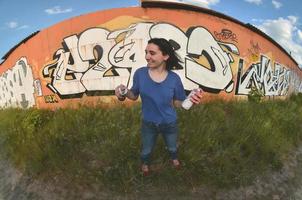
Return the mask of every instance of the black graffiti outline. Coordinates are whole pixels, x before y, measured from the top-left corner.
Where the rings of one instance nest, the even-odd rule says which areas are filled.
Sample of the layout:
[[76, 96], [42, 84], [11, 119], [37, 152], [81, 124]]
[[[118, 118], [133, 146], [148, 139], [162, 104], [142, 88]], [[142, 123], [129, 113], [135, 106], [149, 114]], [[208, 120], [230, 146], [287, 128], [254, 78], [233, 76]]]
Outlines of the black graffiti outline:
[[[239, 92], [239, 89], [242, 85], [244, 81], [248, 81], [244, 88], [250, 91], [254, 87], [263, 92], [265, 96], [283, 96], [287, 95], [290, 85], [290, 76], [291, 71], [281, 64], [275, 61], [272, 68], [272, 60], [268, 57], [262, 54], [260, 56], [260, 62], [253, 63], [249, 66], [245, 72], [243, 72], [244, 64], [244, 59], [240, 58], [238, 66], [237, 81], [235, 92], [235, 95], [247, 95], [249, 94]], [[280, 77], [278, 78], [275, 77], [281, 75], [285, 78], [280, 82]], [[278, 93], [277, 95], [268, 95], [273, 92]], [[266, 88], [265, 85], [271, 82], [271, 85]], [[265, 80], [266, 76], [270, 72], [268, 79], [269, 80]], [[282, 74], [277, 70], [281, 69], [283, 73]], [[262, 67], [262, 62], [265, 62], [263, 68]], [[281, 67], [276, 69], [276, 66], [280, 66]]]

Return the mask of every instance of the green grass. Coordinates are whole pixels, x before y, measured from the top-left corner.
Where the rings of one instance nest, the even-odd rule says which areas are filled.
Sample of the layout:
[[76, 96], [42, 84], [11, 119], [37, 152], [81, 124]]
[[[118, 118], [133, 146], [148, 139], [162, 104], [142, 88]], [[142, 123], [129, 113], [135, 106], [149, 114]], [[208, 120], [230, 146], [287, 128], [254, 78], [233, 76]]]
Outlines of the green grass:
[[183, 194], [203, 185], [224, 188], [238, 187], [250, 184], [256, 177], [264, 174], [269, 170], [280, 170], [289, 152], [294, 150], [301, 143], [302, 109], [302, 95], [296, 95], [284, 101], [277, 100], [260, 102], [235, 101], [231, 102], [216, 101], [193, 107], [190, 111], [178, 110], [180, 134], [179, 139], [179, 156], [183, 166], [182, 170], [176, 171], [170, 167], [168, 155], [160, 137], [154, 152], [152, 169], [155, 171], [148, 177], [143, 177], [139, 172], [140, 162], [139, 158], [140, 144], [140, 109], [139, 105], [131, 107], [118, 107], [109, 109], [101, 108], [82, 107], [76, 110], [70, 109], [60, 109], [55, 111], [31, 109], [26, 110], [16, 109], [6, 109], [0, 110], [0, 137], [3, 142], [1, 149], [17, 168], [34, 177], [48, 179], [55, 177], [70, 181], [70, 184], [76, 184], [89, 185], [96, 184], [105, 190], [125, 194], [147, 190], [168, 191], [173, 190]]

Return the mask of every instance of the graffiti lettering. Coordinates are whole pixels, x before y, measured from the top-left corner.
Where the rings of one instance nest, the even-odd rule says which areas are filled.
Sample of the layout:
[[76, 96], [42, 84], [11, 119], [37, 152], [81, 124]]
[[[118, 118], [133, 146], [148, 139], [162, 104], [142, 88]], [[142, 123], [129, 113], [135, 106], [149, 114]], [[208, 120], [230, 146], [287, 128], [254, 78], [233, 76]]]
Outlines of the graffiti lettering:
[[[144, 50], [148, 40], [155, 37], [164, 37], [171, 43], [184, 62], [183, 66], [178, 69], [173, 69], [181, 78], [186, 90], [191, 90], [199, 86], [211, 92], [219, 92], [223, 90], [230, 93], [233, 89], [232, 71], [230, 65], [233, 61], [232, 55], [221, 47], [224, 47], [232, 53], [239, 53], [237, 47], [232, 44], [217, 42], [211, 34], [211, 33], [202, 27], [191, 27], [186, 33], [171, 24], [163, 23], [144, 23], [133, 24], [127, 28], [110, 32], [102, 28], [95, 28], [87, 30], [78, 36], [73, 35], [64, 39], [64, 48], [58, 50], [55, 54], [53, 63], [44, 67], [43, 72], [43, 77], [52, 79], [47, 85], [53, 92], [58, 94], [62, 98], [68, 98], [76, 96], [80, 97], [83, 93], [90, 94], [94, 91], [107, 90], [113, 90], [117, 85], [122, 83], [131, 87], [134, 72], [139, 68], [146, 65], [144, 57]], [[200, 57], [209, 61], [209, 66], [202, 65], [196, 58]]]
[[34, 95], [33, 76], [31, 68], [28, 64], [26, 58], [23, 57], [16, 62], [15, 66], [8, 70], [0, 76], [0, 91], [1, 89], [0, 98], [0, 107], [20, 107], [25, 108], [32, 107], [35, 103]]
[[237, 38], [236, 34], [235, 34], [230, 30], [226, 29], [222, 29], [220, 33], [219, 33], [215, 31], [214, 32], [215, 37], [219, 40], [221, 41], [222, 40], [227, 40], [229, 39], [235, 42], [237, 42]]
[[289, 92], [291, 93], [301, 93], [302, 91], [302, 82], [298, 74], [293, 71], [291, 71], [290, 82], [291, 87], [292, 85], [291, 90], [293, 90]]
[[214, 92], [224, 89], [228, 92], [232, 92], [233, 88], [232, 73], [231, 69], [230, 64], [233, 60], [232, 56], [224, 51], [214, 39], [212, 35], [205, 29], [201, 27], [196, 27], [192, 32], [189, 39], [188, 46], [188, 53], [194, 56], [205, 56], [209, 64], [209, 68], [206, 67], [190, 59], [186, 59], [186, 76], [191, 80], [201, 85], [211, 89], [213, 93]]
[[55, 95], [45, 95], [44, 97], [45, 103], [58, 103], [58, 100]]
[[43, 94], [42, 93], [42, 89], [41, 82], [38, 78], [37, 80], [34, 80], [34, 85], [35, 91], [37, 95], [38, 96], [42, 96]]
[[259, 58], [261, 48], [260, 47], [258, 43], [254, 43], [251, 39], [250, 44], [251, 44], [251, 48], [248, 49], [248, 53], [252, 61], [256, 62]]
[[272, 67], [271, 60], [264, 56], [261, 56], [261, 62], [259, 63], [253, 64], [247, 69], [245, 73], [243, 73], [243, 61], [242, 59], [239, 61], [237, 83], [236, 94], [247, 95], [250, 91], [252, 87], [256, 87], [257, 89], [262, 91], [266, 96], [277, 96], [286, 95], [288, 92], [290, 84], [290, 79], [291, 71], [277, 63], [276, 62], [274, 66], [274, 70]]

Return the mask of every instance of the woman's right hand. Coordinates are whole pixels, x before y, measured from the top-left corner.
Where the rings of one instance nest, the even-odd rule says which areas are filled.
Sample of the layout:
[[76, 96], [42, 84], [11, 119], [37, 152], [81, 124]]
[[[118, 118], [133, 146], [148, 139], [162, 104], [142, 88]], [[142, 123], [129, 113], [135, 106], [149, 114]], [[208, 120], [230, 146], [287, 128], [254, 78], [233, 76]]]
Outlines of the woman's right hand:
[[123, 101], [127, 98], [125, 96], [121, 95], [120, 91], [123, 90], [127, 89], [127, 87], [125, 85], [121, 84], [115, 88], [115, 94], [120, 101]]

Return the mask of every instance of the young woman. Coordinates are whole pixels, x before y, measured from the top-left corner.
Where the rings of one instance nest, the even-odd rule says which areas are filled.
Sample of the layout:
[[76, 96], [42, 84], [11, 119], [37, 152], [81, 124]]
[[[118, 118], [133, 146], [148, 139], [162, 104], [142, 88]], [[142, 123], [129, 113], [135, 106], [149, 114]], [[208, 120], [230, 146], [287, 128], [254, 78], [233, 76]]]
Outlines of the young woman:
[[[149, 174], [150, 157], [159, 133], [161, 133], [170, 154], [171, 162], [174, 167], [178, 168], [181, 166], [177, 156], [177, 139], [178, 135], [177, 118], [175, 107], [181, 107], [182, 102], [186, 99], [185, 92], [180, 77], [175, 73], [170, 70], [174, 67], [180, 66], [180, 61], [176, 53], [168, 41], [162, 38], [154, 38], [149, 40], [145, 52], [145, 58], [147, 62], [147, 66], [138, 69], [134, 74], [132, 87], [129, 91], [124, 85], [119, 85], [115, 90], [115, 94], [120, 100], [124, 100], [126, 97], [132, 100], [136, 100], [140, 94], [142, 105], [142, 122], [141, 131], [142, 145], [141, 156], [142, 164], [141, 169], [144, 175]], [[189, 99], [195, 104], [199, 104], [202, 96], [200, 91], [198, 91]], [[128, 92], [122, 96], [120, 91], [126, 91]]]

